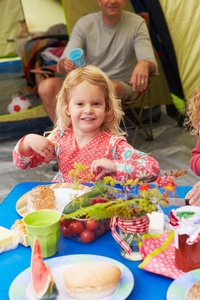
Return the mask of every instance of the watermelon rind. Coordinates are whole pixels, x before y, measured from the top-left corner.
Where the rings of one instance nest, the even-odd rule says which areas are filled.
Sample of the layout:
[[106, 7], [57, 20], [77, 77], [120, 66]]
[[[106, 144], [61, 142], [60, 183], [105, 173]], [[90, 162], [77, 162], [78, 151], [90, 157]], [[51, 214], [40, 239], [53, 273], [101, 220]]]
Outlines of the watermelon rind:
[[43, 260], [43, 259], [39, 242], [39, 238], [35, 237], [32, 251], [31, 264], [31, 285], [34, 296], [38, 299], [50, 299], [54, 298], [58, 295], [58, 291], [54, 280], [49, 267], [46, 266]]

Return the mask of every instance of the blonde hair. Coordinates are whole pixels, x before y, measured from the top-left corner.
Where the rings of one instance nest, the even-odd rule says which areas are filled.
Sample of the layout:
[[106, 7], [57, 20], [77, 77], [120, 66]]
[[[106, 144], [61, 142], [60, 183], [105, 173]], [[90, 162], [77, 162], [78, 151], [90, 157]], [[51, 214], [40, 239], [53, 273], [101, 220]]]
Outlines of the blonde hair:
[[64, 82], [60, 91], [57, 96], [57, 102], [56, 111], [57, 119], [55, 127], [65, 131], [74, 128], [70, 116], [66, 115], [66, 110], [69, 105], [72, 89], [77, 86], [85, 80], [91, 84], [96, 86], [103, 90], [105, 95], [105, 102], [106, 106], [105, 110], [106, 114], [104, 120], [104, 121], [101, 125], [101, 131], [104, 132], [108, 131], [114, 134], [119, 135], [124, 135], [125, 133], [120, 127], [120, 123], [123, 117], [124, 113], [121, 107], [121, 100], [117, 99], [116, 96], [115, 91], [109, 79], [105, 73], [98, 68], [91, 65], [89, 65], [82, 68], [75, 69], [69, 73]]
[[191, 135], [197, 135], [199, 134], [200, 124], [200, 86], [199, 84], [195, 90], [193, 98], [189, 100], [189, 104], [186, 111], [187, 117], [185, 121], [184, 120], [184, 125], [189, 125]]

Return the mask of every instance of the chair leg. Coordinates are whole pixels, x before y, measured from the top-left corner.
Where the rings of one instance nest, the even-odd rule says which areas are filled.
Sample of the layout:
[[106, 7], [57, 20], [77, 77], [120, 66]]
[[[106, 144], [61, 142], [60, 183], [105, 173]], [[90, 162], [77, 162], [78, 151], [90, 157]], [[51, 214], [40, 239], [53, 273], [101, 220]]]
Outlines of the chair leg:
[[132, 105], [128, 105], [128, 109], [130, 109], [138, 124], [137, 125], [131, 120], [126, 115], [125, 118], [135, 129], [131, 145], [133, 146], [134, 143], [137, 135], [138, 130], [143, 136], [144, 136], [147, 141], [149, 141], [153, 140], [152, 127], [152, 109], [151, 105], [150, 88], [148, 91], [148, 95], [149, 113], [149, 133], [148, 131], [144, 125], [141, 120], [142, 114], [144, 107], [144, 95], [141, 102], [141, 104], [140, 109], [138, 115], [136, 112], [133, 106]]
[[144, 131], [140, 128], [131, 120], [130, 119], [129, 117], [125, 116], [125, 118], [128, 122], [130, 124], [135, 128], [134, 135], [134, 136], [137, 135], [137, 131], [139, 131], [145, 138], [146, 136], [146, 135]]
[[148, 91], [148, 95], [149, 111], [149, 133], [147, 139], [149, 141], [153, 140], [152, 125], [152, 108], [151, 103], [150, 88]]

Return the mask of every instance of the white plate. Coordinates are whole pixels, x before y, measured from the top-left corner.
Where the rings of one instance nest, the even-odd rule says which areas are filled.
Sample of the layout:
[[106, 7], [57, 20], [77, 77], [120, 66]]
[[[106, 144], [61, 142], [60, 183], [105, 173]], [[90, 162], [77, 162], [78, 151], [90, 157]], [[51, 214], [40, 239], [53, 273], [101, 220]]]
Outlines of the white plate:
[[[106, 297], [99, 299], [102, 300], [123, 300], [127, 298], [131, 292], [133, 288], [134, 284], [134, 279], [132, 274], [130, 270], [123, 264], [115, 260], [106, 257], [93, 255], [70, 255], [68, 256], [63, 256], [45, 260], [45, 263], [51, 268], [51, 272], [54, 278], [59, 294], [55, 299], [58, 300], [74, 300], [74, 298], [70, 297], [64, 288], [63, 277], [63, 272], [67, 265], [75, 264], [90, 261], [105, 261], [113, 264], [119, 267], [122, 273], [119, 284], [117, 288], [113, 293]], [[9, 290], [9, 294], [10, 300], [37, 300], [33, 295], [30, 283], [30, 267], [17, 276], [12, 283]]]
[[196, 269], [196, 270], [191, 271], [184, 274], [179, 277], [172, 282], [168, 289], [167, 294], [167, 300], [185, 300], [189, 289], [193, 284], [199, 280], [200, 280], [200, 269]]
[[[56, 199], [55, 203], [56, 205], [56, 210], [62, 213], [62, 211], [66, 204], [70, 202], [72, 199], [72, 195], [73, 195], [77, 194], [78, 196], [87, 192], [91, 190], [91, 189], [92, 188], [82, 184], [79, 184], [79, 189], [73, 190], [74, 184], [68, 183], [59, 183], [57, 184], [53, 184], [49, 185], [54, 191]], [[16, 204], [16, 209], [19, 214], [23, 217], [24, 217], [29, 213], [33, 211], [28, 207], [27, 206], [26, 199], [30, 191], [29, 191], [19, 198]]]

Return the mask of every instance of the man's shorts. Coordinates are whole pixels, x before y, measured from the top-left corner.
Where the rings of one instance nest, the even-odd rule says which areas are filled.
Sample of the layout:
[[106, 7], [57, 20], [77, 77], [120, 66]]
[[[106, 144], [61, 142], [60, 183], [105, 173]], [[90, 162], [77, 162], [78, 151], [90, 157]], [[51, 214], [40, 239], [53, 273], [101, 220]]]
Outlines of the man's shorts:
[[125, 90], [125, 95], [122, 100], [122, 104], [124, 101], [125, 103], [127, 99], [129, 103], [130, 100], [130, 102], [134, 102], [134, 99], [135, 101], [138, 95], [138, 91], [133, 91], [132, 89], [132, 85], [128, 84], [129, 83], [125, 83], [121, 81], [119, 82], [124, 86]]

